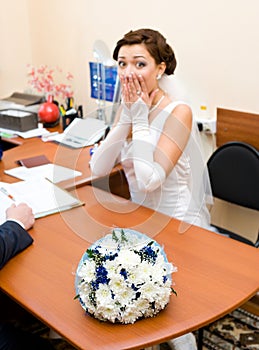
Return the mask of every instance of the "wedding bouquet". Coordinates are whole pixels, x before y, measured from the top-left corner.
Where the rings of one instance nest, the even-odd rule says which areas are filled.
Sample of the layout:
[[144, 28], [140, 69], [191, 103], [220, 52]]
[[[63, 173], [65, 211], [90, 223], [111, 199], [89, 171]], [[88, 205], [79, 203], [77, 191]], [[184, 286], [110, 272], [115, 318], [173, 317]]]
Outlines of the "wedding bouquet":
[[172, 282], [171, 273], [177, 271], [176, 267], [169, 263], [162, 248], [158, 243], [147, 236], [136, 231], [128, 229], [114, 229], [112, 232], [96, 242], [89, 248], [83, 256], [78, 266], [76, 276], [76, 287], [77, 295], [83, 308], [87, 313], [96, 318], [103, 321], [109, 321], [113, 323], [133, 323], [139, 319], [154, 316], [164, 309], [168, 303], [172, 292], [176, 294], [175, 290], [172, 287]]

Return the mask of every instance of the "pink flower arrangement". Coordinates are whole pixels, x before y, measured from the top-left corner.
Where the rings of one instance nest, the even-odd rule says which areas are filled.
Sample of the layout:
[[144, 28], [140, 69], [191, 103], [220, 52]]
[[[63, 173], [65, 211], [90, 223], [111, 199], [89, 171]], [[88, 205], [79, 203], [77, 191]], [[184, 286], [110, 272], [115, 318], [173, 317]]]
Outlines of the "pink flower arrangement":
[[[74, 93], [70, 84], [60, 83], [56, 84], [54, 78], [55, 70], [51, 68], [50, 69], [47, 65], [43, 65], [38, 68], [28, 64], [29, 69], [28, 76], [28, 82], [36, 92], [41, 93], [45, 95], [53, 95], [55, 99], [59, 97], [65, 99], [73, 96]], [[72, 74], [68, 72], [66, 75], [66, 79], [69, 83], [74, 78]], [[62, 70], [57, 67], [56, 70], [59, 74], [62, 74]]]

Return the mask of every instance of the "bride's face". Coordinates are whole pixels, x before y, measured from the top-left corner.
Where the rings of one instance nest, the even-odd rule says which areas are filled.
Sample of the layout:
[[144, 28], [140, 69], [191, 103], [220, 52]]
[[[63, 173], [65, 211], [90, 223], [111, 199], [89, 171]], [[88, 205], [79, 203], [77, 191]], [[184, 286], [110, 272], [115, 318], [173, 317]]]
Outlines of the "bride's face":
[[138, 76], [141, 75], [146, 83], [147, 89], [149, 93], [156, 89], [158, 85], [157, 80], [157, 75], [161, 73], [160, 71], [161, 69], [159, 65], [157, 65], [154, 59], [150, 54], [146, 48], [144, 44], [136, 44], [132, 45], [126, 45], [121, 47], [118, 53], [118, 74], [127, 77], [132, 73], [134, 73]]

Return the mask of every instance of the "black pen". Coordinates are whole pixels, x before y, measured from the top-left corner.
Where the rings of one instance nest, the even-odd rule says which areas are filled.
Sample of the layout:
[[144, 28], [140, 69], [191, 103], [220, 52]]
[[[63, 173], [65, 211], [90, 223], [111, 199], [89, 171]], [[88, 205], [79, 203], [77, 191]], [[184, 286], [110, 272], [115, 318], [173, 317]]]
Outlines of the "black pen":
[[107, 136], [110, 130], [110, 129], [109, 125], [105, 130], [104, 136], [103, 136], [102, 140], [104, 140]]
[[79, 118], [83, 118], [83, 109], [82, 105], [79, 105], [77, 109], [77, 113]]

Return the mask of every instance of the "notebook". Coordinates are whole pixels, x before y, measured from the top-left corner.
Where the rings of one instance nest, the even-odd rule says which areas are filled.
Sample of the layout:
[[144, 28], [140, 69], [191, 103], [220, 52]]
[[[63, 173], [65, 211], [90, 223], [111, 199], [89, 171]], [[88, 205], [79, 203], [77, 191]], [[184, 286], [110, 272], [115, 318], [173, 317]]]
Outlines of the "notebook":
[[49, 159], [43, 154], [42, 154], [40, 155], [39, 155], [31, 157], [20, 159], [16, 161], [19, 165], [26, 166], [24, 167], [31, 168], [36, 166], [40, 166], [42, 165], [51, 163]]

